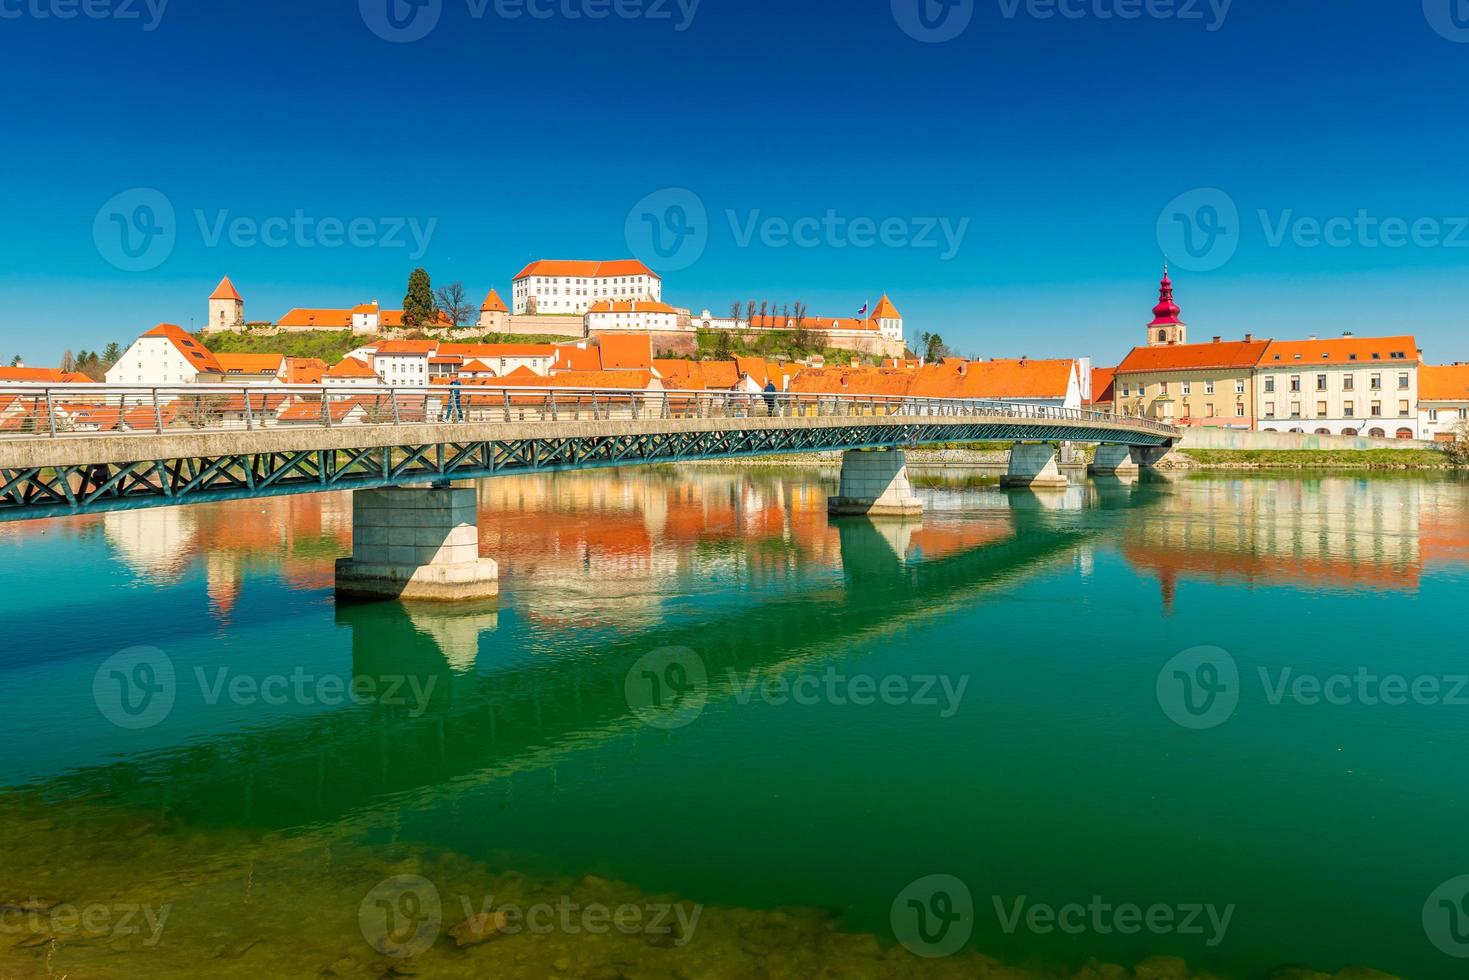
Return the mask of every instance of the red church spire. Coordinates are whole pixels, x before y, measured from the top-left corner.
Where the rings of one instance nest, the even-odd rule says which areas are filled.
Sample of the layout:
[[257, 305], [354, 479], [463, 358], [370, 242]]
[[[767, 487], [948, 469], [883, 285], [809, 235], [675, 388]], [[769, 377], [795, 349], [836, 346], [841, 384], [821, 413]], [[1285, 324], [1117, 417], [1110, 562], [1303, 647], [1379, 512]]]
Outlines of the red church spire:
[[1154, 309], [1155, 319], [1148, 325], [1152, 327], [1181, 325], [1180, 315], [1181, 310], [1174, 300], [1172, 282], [1169, 276], [1166, 262], [1160, 286], [1160, 301]]

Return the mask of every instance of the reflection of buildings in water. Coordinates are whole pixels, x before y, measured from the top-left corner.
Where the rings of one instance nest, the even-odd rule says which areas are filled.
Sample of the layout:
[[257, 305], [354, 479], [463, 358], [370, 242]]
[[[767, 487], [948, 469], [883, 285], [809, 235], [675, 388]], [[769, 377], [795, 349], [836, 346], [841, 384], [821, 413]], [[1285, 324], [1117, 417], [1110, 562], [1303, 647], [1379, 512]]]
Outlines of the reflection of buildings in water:
[[1421, 487], [1420, 548], [1424, 564], [1437, 566], [1448, 565], [1469, 566], [1469, 523], [1465, 522], [1466, 505], [1469, 501], [1465, 483], [1452, 481], [1426, 483]]
[[1291, 478], [1287, 480], [1242, 480], [1186, 483], [1167, 510], [1149, 512], [1147, 519], [1124, 537], [1121, 551], [1132, 567], [1150, 571], [1160, 579], [1165, 608], [1171, 608], [1179, 579], [1188, 577], [1216, 582], [1275, 583], [1362, 589], [1413, 590], [1419, 587], [1421, 563], [1419, 518], [1423, 485], [1414, 481]]
[[272, 568], [296, 589], [332, 588], [335, 557], [351, 551], [351, 497], [339, 494], [312, 494], [295, 496], [108, 513], [101, 515], [106, 537], [114, 552], [141, 578], [153, 584], [170, 584], [179, 581], [194, 561], [202, 558], [208, 596], [218, 618], [226, 618], [237, 602], [247, 568], [255, 566]]
[[105, 537], [112, 550], [140, 579], [155, 585], [173, 584], [182, 577], [196, 553], [197, 528], [194, 509], [186, 507], [163, 508], [108, 512], [103, 515]]
[[403, 607], [409, 620], [416, 631], [429, 637], [442, 653], [448, 666], [457, 674], [474, 670], [478, 654], [481, 634], [498, 629], [498, 607], [495, 603], [460, 606], [455, 604], [405, 603]]
[[[527, 595], [526, 613], [544, 624], [639, 626], [657, 621], [669, 603], [689, 594], [716, 594], [777, 585], [810, 576], [830, 576], [844, 568], [841, 538], [826, 518], [828, 487], [804, 470], [786, 474], [753, 473], [740, 469], [676, 469], [655, 468], [502, 477], [479, 481], [481, 553], [498, 561], [507, 586]], [[174, 582], [199, 558], [215, 615], [225, 620], [234, 609], [251, 568], [276, 574], [298, 590], [331, 590], [336, 558], [351, 552], [351, 494], [333, 492], [104, 515], [109, 541], [140, 574]], [[1006, 538], [1014, 533], [1006, 495], [995, 493], [994, 517], [974, 519], [953, 514], [910, 527], [891, 546], [896, 561], [937, 558]]]
[[838, 564], [839, 546], [826, 521], [826, 492], [821, 486], [799, 479], [757, 478], [741, 470], [668, 472], [652, 469], [545, 476], [503, 477], [480, 482], [482, 552], [501, 561], [502, 576], [535, 593], [531, 614], [545, 624], [603, 621], [632, 626], [657, 621], [668, 599], [685, 592], [731, 589], [787, 578], [813, 566], [831, 571]]

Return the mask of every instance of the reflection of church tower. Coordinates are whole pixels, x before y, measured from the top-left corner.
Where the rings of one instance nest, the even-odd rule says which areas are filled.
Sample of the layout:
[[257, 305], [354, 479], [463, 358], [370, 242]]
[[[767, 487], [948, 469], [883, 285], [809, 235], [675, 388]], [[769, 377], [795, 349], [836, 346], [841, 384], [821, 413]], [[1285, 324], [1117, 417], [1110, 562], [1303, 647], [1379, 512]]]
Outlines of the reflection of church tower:
[[1187, 326], [1180, 318], [1181, 308], [1174, 302], [1173, 287], [1166, 264], [1160, 286], [1160, 297], [1158, 305], [1154, 309], [1154, 319], [1148, 326], [1148, 346], [1155, 347], [1176, 344], [1183, 344], [1187, 342]]

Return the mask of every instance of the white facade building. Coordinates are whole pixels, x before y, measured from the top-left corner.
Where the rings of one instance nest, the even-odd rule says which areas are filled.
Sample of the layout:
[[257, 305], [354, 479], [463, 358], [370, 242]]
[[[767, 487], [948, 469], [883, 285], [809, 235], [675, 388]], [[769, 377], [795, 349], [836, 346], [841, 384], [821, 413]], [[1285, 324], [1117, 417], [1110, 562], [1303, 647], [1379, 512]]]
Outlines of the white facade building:
[[222, 381], [224, 370], [213, 355], [181, 327], [171, 324], [161, 324], [135, 341], [105, 376], [108, 384], [131, 385], [172, 385]]
[[1438, 441], [1454, 441], [1459, 438], [1461, 426], [1469, 426], [1469, 364], [1460, 363], [1446, 366], [1421, 365], [1419, 372], [1419, 402], [1418, 406], [1420, 438]]
[[1419, 352], [1413, 336], [1369, 338], [1345, 337], [1326, 340], [1272, 341], [1256, 365], [1253, 382], [1258, 413], [1257, 428], [1262, 431], [1397, 438], [1419, 438]]
[[539, 314], [565, 314], [584, 315], [597, 300], [639, 300], [661, 302], [662, 279], [636, 259], [614, 261], [540, 260], [531, 263], [514, 278], [512, 306], [514, 315]]
[[372, 368], [385, 384], [395, 387], [427, 387], [430, 379], [429, 361], [437, 346], [436, 341], [385, 341], [375, 346], [371, 364]]
[[670, 332], [678, 330], [680, 315], [678, 310], [662, 302], [644, 301], [600, 300], [592, 304], [585, 316], [585, 327], [587, 334], [614, 331], [647, 332]]

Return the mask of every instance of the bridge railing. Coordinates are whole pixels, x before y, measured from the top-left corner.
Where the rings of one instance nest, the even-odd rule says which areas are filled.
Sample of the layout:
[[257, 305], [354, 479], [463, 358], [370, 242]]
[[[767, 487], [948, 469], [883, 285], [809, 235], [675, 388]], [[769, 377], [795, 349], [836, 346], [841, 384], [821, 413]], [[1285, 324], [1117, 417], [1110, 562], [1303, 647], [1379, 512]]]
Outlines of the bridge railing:
[[0, 439], [84, 437], [442, 423], [523, 423], [614, 420], [766, 418], [831, 418], [874, 419], [887, 416], [1121, 423], [1165, 435], [1178, 435], [1177, 429], [1154, 420], [1092, 410], [989, 399], [959, 399], [831, 393], [602, 389], [479, 384], [398, 387], [378, 385], [212, 385], [144, 386], [104, 385], [0, 385]]

